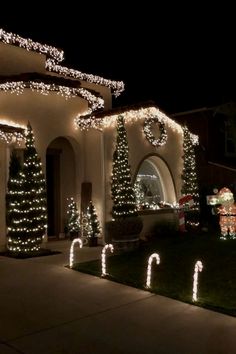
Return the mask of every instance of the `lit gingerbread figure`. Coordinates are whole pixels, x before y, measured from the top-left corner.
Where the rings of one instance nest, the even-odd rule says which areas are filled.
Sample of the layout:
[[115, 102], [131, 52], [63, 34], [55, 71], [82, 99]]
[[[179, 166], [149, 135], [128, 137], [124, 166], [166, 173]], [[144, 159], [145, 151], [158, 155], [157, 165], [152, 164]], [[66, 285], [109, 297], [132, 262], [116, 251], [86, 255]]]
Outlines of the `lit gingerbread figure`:
[[235, 239], [236, 237], [236, 205], [234, 202], [234, 197], [232, 192], [227, 188], [225, 187], [220, 190], [218, 194], [218, 198], [219, 202], [222, 205], [218, 208], [218, 212], [220, 215], [220, 222], [219, 220], [221, 231], [221, 239], [226, 240], [227, 238], [231, 239]]

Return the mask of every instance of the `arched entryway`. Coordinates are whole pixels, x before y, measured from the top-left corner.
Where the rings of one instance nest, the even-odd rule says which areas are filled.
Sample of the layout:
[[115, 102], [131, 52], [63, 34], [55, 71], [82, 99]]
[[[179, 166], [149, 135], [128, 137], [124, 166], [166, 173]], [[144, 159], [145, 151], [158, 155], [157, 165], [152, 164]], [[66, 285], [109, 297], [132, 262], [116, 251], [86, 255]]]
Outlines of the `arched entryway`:
[[137, 202], [138, 204], [142, 204], [146, 208], [152, 209], [160, 203], [172, 203], [176, 202], [176, 194], [173, 179], [170, 172], [168, 166], [165, 161], [158, 156], [154, 155], [150, 155], [152, 156], [145, 157], [140, 163], [136, 173], [135, 182], [135, 187]]
[[58, 137], [50, 143], [47, 149], [46, 156], [46, 167], [47, 189], [48, 211], [48, 238], [58, 238], [60, 234], [64, 232], [64, 228], [66, 220], [67, 198], [72, 196], [74, 197], [76, 193], [76, 180], [75, 157], [73, 147], [66, 137]]

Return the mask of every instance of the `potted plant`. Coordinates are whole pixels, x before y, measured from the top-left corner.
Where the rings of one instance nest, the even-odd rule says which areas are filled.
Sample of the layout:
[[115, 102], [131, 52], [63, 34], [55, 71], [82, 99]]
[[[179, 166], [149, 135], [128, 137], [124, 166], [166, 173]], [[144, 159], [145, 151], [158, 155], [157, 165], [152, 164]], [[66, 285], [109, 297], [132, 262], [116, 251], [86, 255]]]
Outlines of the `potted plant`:
[[91, 200], [87, 209], [88, 228], [88, 245], [89, 247], [93, 247], [97, 246], [98, 240], [98, 238], [100, 234], [100, 227], [96, 211], [95, 207], [92, 202]]
[[72, 196], [69, 200], [67, 214], [69, 215], [68, 218], [67, 223], [65, 228], [68, 233], [69, 231], [70, 239], [71, 240], [72, 240], [79, 237], [80, 228], [79, 215], [76, 202], [74, 200]]

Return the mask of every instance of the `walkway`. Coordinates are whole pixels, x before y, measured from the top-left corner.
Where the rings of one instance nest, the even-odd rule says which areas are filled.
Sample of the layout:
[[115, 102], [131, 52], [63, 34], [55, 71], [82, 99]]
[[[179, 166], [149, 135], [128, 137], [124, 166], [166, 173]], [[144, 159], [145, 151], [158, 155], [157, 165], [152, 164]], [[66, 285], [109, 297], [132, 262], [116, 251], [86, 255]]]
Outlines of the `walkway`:
[[[0, 277], [1, 281], [0, 300], [0, 354], [123, 354], [231, 354], [236, 353], [236, 318], [206, 310], [163, 297], [74, 271], [64, 267], [68, 263], [69, 241], [59, 241], [49, 245], [53, 249], [62, 251], [62, 254], [31, 259], [21, 260], [0, 257]], [[89, 259], [94, 259], [100, 256], [101, 248], [86, 248], [79, 250], [78, 258], [82, 261]]]

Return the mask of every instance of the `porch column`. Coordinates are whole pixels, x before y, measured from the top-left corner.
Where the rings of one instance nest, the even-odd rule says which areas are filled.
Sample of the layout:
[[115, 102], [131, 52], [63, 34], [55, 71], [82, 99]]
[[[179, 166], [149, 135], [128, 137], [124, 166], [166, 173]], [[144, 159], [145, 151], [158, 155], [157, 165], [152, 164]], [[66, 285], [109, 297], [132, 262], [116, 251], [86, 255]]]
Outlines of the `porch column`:
[[0, 216], [0, 251], [2, 251], [6, 250], [6, 232], [7, 234], [6, 225], [6, 209], [5, 205], [6, 191], [7, 179], [8, 175], [9, 157], [10, 152], [9, 149], [5, 143], [1, 142], [0, 143], [0, 205], [1, 209]]

